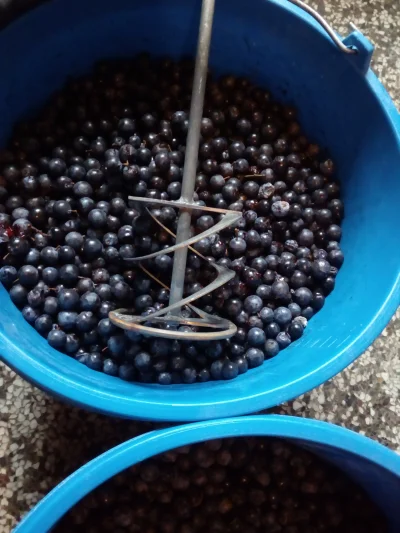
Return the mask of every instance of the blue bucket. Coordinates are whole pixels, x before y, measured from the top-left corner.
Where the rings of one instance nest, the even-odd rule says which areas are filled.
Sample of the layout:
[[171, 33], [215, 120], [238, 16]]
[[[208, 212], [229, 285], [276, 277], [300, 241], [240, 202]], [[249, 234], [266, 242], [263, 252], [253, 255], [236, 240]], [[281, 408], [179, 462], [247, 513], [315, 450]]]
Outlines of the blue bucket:
[[[400, 290], [400, 210], [398, 204], [400, 196], [400, 117], [386, 91], [368, 67], [372, 51], [370, 44], [357, 30], [347, 37], [346, 44], [356, 46], [358, 54], [344, 54], [311, 17], [285, 0], [218, 0], [217, 5], [210, 62], [216, 74], [231, 73], [246, 76], [262, 86], [268, 87], [276, 97], [299, 108], [301, 122], [309, 136], [329, 150], [337, 165], [343, 186], [346, 215], [343, 227], [343, 248], [346, 260], [337, 280], [337, 287], [329, 297], [325, 306], [311, 321], [303, 337], [270, 361], [230, 382], [214, 382], [164, 387], [156, 385], [127, 383], [91, 370], [72, 359], [55, 351], [24, 320], [4, 289], [0, 287], [0, 354], [4, 361], [36, 385], [76, 404], [120, 416], [175, 421], [211, 419], [254, 412], [293, 398], [324, 382], [356, 359], [382, 330], [398, 306]], [[178, 57], [195, 51], [200, 0], [107, 1], [53, 0], [17, 20], [0, 34], [0, 47], [5, 51], [0, 58], [0, 114], [1, 118], [0, 145], [6, 142], [14, 122], [44, 104], [51, 92], [62, 86], [66, 76], [84, 74], [98, 58], [133, 55], [145, 49], [152, 54]]]
[[178, 447], [203, 441], [222, 438], [250, 436], [277, 437], [290, 440], [334, 464], [346, 473], [360, 486], [364, 488], [381, 509], [389, 522], [391, 533], [398, 533], [400, 529], [400, 516], [398, 509], [400, 498], [400, 456], [371, 440], [346, 429], [328, 423], [307, 419], [273, 415], [269, 416], [253, 416], [198, 423], [154, 431], [128, 441], [112, 449], [83, 466], [54, 489], [31, 511], [13, 532], [18, 533], [47, 533], [67, 511], [86, 495], [115, 475], [135, 464], [156, 455]]

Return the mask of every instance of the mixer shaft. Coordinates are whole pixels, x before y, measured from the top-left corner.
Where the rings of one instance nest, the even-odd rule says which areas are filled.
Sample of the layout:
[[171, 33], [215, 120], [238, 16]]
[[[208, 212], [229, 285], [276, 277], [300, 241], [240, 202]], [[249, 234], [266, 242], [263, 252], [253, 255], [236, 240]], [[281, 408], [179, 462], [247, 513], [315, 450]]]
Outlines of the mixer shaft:
[[[200, 135], [201, 123], [207, 77], [209, 52], [211, 40], [215, 0], [203, 0], [199, 33], [198, 44], [193, 83], [186, 152], [183, 176], [181, 201], [189, 203], [193, 202], [193, 197], [195, 186]], [[175, 251], [173, 266], [170, 297], [170, 306], [183, 298], [184, 276], [187, 257], [187, 246]], [[189, 238], [191, 217], [190, 211], [182, 209], [179, 216], [176, 240], [177, 245]]]

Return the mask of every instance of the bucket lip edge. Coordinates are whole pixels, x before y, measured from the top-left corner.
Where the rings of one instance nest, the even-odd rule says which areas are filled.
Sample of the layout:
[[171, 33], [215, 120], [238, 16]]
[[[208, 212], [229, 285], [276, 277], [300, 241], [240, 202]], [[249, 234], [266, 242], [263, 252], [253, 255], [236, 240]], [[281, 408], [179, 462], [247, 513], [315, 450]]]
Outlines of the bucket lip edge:
[[[218, 419], [246, 414], [275, 406], [305, 393], [330, 379], [358, 358], [382, 331], [396, 311], [400, 300], [400, 270], [397, 278], [381, 307], [376, 311], [372, 320], [350, 343], [339, 351], [335, 357], [308, 374], [277, 389], [264, 390], [254, 395], [251, 390], [245, 395], [216, 403], [211, 397], [206, 401], [201, 401], [197, 393], [196, 403], [189, 402], [173, 405], [166, 394], [164, 402], [151, 400], [151, 391], [143, 398], [136, 398], [134, 392], [138, 384], [132, 382], [132, 395], [104, 391], [100, 385], [82, 383], [81, 379], [71, 379], [66, 373], [53, 369], [44, 361], [40, 361], [8, 340], [3, 331], [0, 331], [0, 359], [28, 380], [70, 402], [112, 415], [151, 421], [190, 422]], [[221, 387], [225, 382], [218, 383]]]
[[247, 436], [260, 436], [293, 439], [323, 445], [346, 452], [366, 460], [400, 478], [400, 456], [380, 443], [346, 428], [326, 422], [313, 419], [283, 415], [252, 415], [247, 416], [199, 422], [152, 431], [130, 439], [98, 456], [67, 477], [41, 500], [14, 529], [14, 533], [27, 533], [39, 531], [47, 532], [71, 508], [86, 495], [113, 476], [137, 463], [163, 452], [186, 445], [212, 439]]

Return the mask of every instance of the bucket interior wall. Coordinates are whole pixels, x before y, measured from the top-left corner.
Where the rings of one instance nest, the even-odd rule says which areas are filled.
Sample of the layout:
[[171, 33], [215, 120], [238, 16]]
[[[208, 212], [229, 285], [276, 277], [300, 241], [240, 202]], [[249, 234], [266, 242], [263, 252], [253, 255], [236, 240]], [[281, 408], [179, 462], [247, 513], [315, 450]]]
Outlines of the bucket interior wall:
[[[62, 373], [64, 380], [82, 384], [109, 398], [109, 408], [118, 412], [118, 402], [132, 397], [159, 404], [159, 416], [172, 408], [204, 404], [192, 419], [221, 417], [227, 404], [252, 396], [240, 409], [241, 413], [255, 410], [259, 407], [255, 398], [268, 390], [275, 404], [286, 398], [283, 392], [288, 383], [295, 383], [318, 372], [329, 377], [352, 361], [360, 347], [353, 348], [361, 336], [363, 350], [373, 341], [372, 323], [384, 324], [379, 311], [390, 297], [399, 275], [400, 210], [395, 199], [399, 197], [400, 182], [398, 178], [399, 148], [389, 119], [380, 106], [379, 101], [349, 57], [345, 57], [315, 24], [298, 9], [288, 13], [280, 8], [285, 2], [277, 0], [219, 0], [217, 4], [210, 63], [216, 74], [231, 73], [247, 76], [253, 81], [271, 90], [276, 98], [297, 106], [300, 112], [300, 122], [311, 139], [328, 148], [337, 165], [339, 178], [342, 182], [346, 213], [343, 229], [344, 266], [338, 276], [336, 288], [328, 298], [325, 307], [311, 321], [303, 337], [270, 361], [231, 382], [172, 386], [165, 388], [154, 385], [130, 384], [90, 370], [73, 360], [54, 351], [23, 319], [19, 311], [12, 305], [4, 288], [0, 287], [0, 333], [3, 337], [3, 350], [18, 351], [18, 358], [28, 353], [52, 370]], [[35, 112], [53, 91], [61, 87], [67, 76], [84, 74], [96, 60], [104, 57], [129, 56], [144, 50], [160, 56], [170, 55], [176, 58], [194, 53], [200, 7], [200, 0], [154, 0], [150, 2], [127, 0], [99, 1], [55, 0], [29, 13], [1, 32], [0, 81], [0, 146], [4, 145], [16, 120]], [[189, 410], [175, 418], [187, 421]], [[199, 395], [207, 392], [209, 401]]]
[[400, 515], [398, 511], [398, 507], [400, 496], [400, 480], [398, 476], [364, 458], [343, 450], [323, 444], [300, 441], [294, 441], [294, 442], [323, 459], [337, 466], [367, 492], [370, 497], [383, 511], [388, 519], [391, 528], [390, 531], [394, 533], [400, 530]]

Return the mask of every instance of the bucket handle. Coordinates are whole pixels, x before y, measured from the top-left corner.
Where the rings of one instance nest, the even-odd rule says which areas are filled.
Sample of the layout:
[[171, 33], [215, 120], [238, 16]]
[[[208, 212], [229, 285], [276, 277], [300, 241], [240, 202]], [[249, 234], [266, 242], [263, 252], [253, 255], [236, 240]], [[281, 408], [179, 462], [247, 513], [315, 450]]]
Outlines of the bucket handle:
[[342, 41], [337, 35], [335, 31], [325, 19], [314, 9], [305, 3], [301, 0], [287, 0], [296, 5], [305, 11], [309, 14], [321, 25], [341, 51], [347, 54], [351, 54], [353, 55], [358, 53], [358, 50], [353, 46], [348, 46], [342, 42]]

